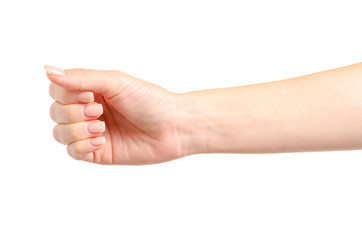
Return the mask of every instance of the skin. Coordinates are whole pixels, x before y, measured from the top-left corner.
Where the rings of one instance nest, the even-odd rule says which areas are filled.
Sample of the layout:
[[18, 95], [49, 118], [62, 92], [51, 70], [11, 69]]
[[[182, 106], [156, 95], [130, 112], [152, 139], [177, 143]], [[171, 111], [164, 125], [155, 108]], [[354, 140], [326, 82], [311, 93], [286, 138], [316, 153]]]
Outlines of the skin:
[[180, 94], [170, 92], [158, 86], [134, 77], [120, 71], [111, 70], [69, 69], [64, 70], [50, 66], [45, 67], [50, 82], [50, 95], [55, 101], [50, 108], [50, 116], [57, 124], [54, 128], [54, 139], [66, 145], [69, 155], [75, 159], [102, 164], [130, 164], [135, 165], [159, 163], [198, 153], [271, 153], [362, 149], [362, 62], [352, 65], [289, 79], [236, 87], [196, 91]]

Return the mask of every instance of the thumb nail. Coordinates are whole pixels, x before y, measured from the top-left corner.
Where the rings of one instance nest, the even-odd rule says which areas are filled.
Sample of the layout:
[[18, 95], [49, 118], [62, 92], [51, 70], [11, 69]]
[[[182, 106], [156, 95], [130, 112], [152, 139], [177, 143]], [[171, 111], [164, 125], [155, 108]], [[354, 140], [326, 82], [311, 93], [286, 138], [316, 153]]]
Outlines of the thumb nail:
[[64, 70], [61, 69], [53, 66], [45, 65], [44, 67], [46, 71], [47, 74], [50, 75], [56, 76], [59, 77], [64, 75]]

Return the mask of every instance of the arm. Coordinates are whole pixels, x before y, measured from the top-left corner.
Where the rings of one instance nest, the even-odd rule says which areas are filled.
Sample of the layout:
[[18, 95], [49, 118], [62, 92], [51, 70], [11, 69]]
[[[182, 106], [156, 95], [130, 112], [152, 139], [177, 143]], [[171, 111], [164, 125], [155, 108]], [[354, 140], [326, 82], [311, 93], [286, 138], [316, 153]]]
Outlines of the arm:
[[289, 79], [239, 87], [195, 91], [183, 94], [185, 114], [184, 118], [185, 126], [183, 135], [186, 143], [187, 154], [208, 153], [268, 153], [314, 151], [343, 150], [362, 149], [362, 62], [352, 65]]
[[55, 100], [50, 109], [51, 118], [57, 123], [53, 130], [54, 137], [59, 143], [66, 144], [69, 155], [76, 159], [103, 164], [149, 164], [163, 162], [198, 153], [268, 153], [362, 149], [362, 63], [352, 65], [290, 79], [238, 87], [197, 91], [181, 94], [175, 94], [158, 86], [119, 71], [80, 69], [61, 69], [46, 65], [47, 76], [51, 80], [50, 95]]

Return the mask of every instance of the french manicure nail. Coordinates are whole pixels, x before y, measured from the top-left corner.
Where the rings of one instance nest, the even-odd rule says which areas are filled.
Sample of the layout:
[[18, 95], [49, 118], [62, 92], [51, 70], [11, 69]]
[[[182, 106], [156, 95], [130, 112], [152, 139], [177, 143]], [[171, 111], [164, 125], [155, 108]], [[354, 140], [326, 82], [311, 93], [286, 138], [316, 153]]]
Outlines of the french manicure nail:
[[76, 97], [78, 101], [83, 102], [93, 102], [94, 100], [94, 96], [92, 92], [81, 92], [77, 94]]
[[92, 145], [97, 147], [105, 143], [105, 137], [98, 137], [96, 138], [91, 138], [90, 141]]
[[63, 76], [64, 74], [64, 70], [61, 69], [53, 66], [45, 65], [44, 67], [46, 71], [47, 74], [56, 76], [60, 77], [58, 76]]
[[84, 107], [84, 112], [85, 116], [90, 117], [95, 117], [99, 116], [103, 113], [103, 109], [102, 104], [91, 104], [93, 105], [88, 105]]
[[97, 122], [92, 122], [87, 125], [87, 128], [90, 133], [101, 133], [105, 131], [105, 123], [102, 121], [95, 121]]

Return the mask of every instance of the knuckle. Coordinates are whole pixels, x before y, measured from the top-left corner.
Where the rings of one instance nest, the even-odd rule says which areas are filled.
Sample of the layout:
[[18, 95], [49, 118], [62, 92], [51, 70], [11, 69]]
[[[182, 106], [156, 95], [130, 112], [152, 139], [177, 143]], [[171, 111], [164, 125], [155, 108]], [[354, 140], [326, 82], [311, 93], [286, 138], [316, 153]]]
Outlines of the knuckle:
[[116, 83], [120, 83], [124, 81], [125, 75], [125, 73], [121, 71], [117, 70], [110, 70], [110, 75], [112, 76], [112, 80]]
[[108, 70], [108, 71], [112, 77], [113, 76], [114, 78], [118, 78], [121, 77], [123, 72], [122, 72], [118, 70]]
[[78, 143], [74, 144], [74, 150], [77, 155], [82, 155], [82, 149], [81, 144], [76, 144]]
[[54, 84], [52, 82], [49, 86], [49, 94], [53, 99], [54, 91], [54, 86], [53, 88]]
[[75, 144], [70, 144], [68, 145], [67, 146], [67, 151], [68, 155], [72, 157], [73, 158], [75, 158], [75, 154], [73, 149], [73, 145]]
[[79, 145], [80, 144], [74, 143], [73, 144], [69, 144], [67, 147], [67, 151], [69, 155], [73, 158], [77, 160], [83, 160], [81, 159], [85, 156], [81, 153], [81, 149]]
[[93, 163], [94, 163], [94, 158], [93, 153], [89, 153], [85, 155], [82, 159], [82, 160], [87, 161]]
[[56, 125], [53, 129], [53, 136], [56, 141], [63, 144], [66, 144], [64, 140], [64, 139], [61, 129], [60, 130], [61, 126], [60, 125]]
[[80, 119], [78, 119], [79, 112], [77, 110], [78, 108], [74, 106], [71, 106], [67, 107], [67, 108], [65, 112], [66, 117], [68, 121], [69, 122], [71, 123], [76, 122]]
[[50, 116], [53, 121], [56, 121], [56, 102], [54, 102], [51, 106], [49, 112]]
[[77, 140], [81, 134], [80, 130], [78, 125], [73, 125], [75, 126], [69, 126], [69, 135], [72, 140]]
[[53, 83], [51, 83], [49, 87], [49, 94], [51, 97], [53, 99], [63, 104], [66, 103], [67, 97], [67, 92], [64, 88], [57, 85]]
[[107, 78], [113, 87], [112, 89], [105, 88], [104, 91], [104, 95], [108, 96], [106, 97], [108, 98], [112, 98], [118, 94], [114, 94], [114, 92], [119, 93], [125, 88], [124, 83], [126, 82], [125, 79], [125, 73], [122, 72], [118, 70], [107, 70]]
[[53, 129], [53, 136], [56, 141], [60, 142], [59, 130], [57, 129], [59, 128], [57, 124]]
[[83, 89], [83, 83], [87, 81], [88, 77], [89, 77], [87, 69], [81, 68], [79, 69], [78, 69], [80, 74], [79, 89]]

